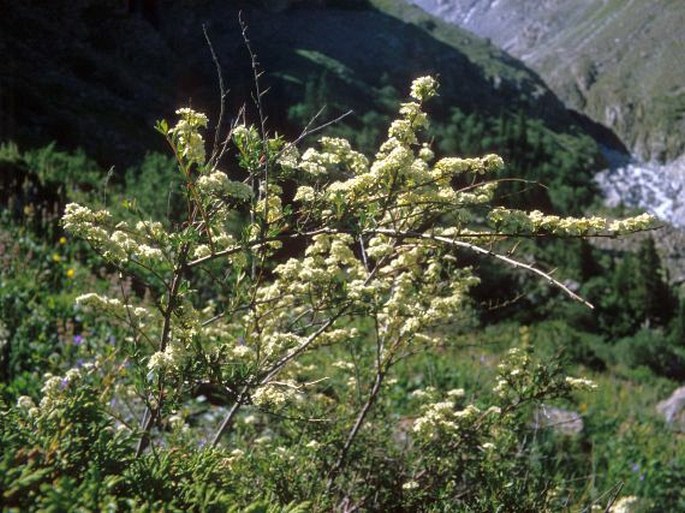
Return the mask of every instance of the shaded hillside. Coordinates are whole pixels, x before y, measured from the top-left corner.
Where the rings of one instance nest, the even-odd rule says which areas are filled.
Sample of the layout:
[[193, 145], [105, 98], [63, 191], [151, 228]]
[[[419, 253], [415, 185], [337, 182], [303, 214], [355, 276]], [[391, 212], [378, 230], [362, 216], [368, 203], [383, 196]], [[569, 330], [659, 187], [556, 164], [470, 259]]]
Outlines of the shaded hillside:
[[387, 111], [387, 88], [394, 88], [403, 97], [411, 77], [427, 73], [439, 74], [442, 85], [441, 98], [434, 109], [437, 119], [448, 120], [451, 107], [485, 116], [522, 112], [532, 118], [540, 118], [547, 127], [556, 131], [581, 133], [579, 126], [562, 104], [535, 74], [490, 44], [458, 28], [450, 26], [402, 2], [337, 2], [190, 1], [186, 2], [99, 2], [93, 1], [29, 3], [5, 0], [0, 25], [0, 48], [7, 58], [0, 60], [0, 139], [16, 139], [25, 146], [56, 140], [62, 147], [81, 147], [104, 163], [128, 164], [161, 144], [151, 128], [156, 118], [172, 116], [174, 108], [189, 101], [196, 107], [216, 113], [218, 95], [215, 71], [200, 27], [207, 24], [223, 68], [233, 108], [249, 96], [252, 76], [238, 21], [238, 8], [243, 8], [251, 39], [271, 90], [266, 101], [272, 127], [291, 132], [297, 128], [288, 118], [287, 106], [304, 100], [308, 84], [324, 81], [331, 98], [336, 98], [328, 114], [350, 107], [359, 115], [370, 110]]
[[685, 2], [669, 0], [598, 1], [594, 0], [528, 2], [524, 0], [501, 2], [489, 0], [411, 0], [429, 11], [487, 38], [538, 71], [554, 91], [571, 107], [584, 112], [592, 118], [614, 130], [637, 155], [648, 160], [672, 160], [685, 151], [685, 19]]

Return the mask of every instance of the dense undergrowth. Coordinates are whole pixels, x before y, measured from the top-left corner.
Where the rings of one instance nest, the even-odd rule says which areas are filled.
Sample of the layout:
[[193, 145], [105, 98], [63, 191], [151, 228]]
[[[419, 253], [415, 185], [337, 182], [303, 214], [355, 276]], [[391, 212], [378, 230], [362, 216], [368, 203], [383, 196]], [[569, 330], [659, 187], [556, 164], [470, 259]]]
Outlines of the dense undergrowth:
[[[608, 254], [577, 238], [534, 244], [527, 227], [520, 224], [521, 246], [487, 246], [506, 255], [532, 254], [541, 265], [560, 265], [558, 274], [575, 281], [581, 295], [596, 304], [593, 312], [519, 269], [509, 269], [461, 251], [428, 248], [425, 262], [417, 255], [412, 265], [439, 285], [398, 265], [392, 271], [411, 276], [409, 286], [399, 279], [383, 292], [363, 291], [355, 310], [337, 311], [349, 300], [360, 261], [386, 272], [380, 262], [395, 250], [383, 236], [385, 212], [395, 212], [394, 224], [411, 214], [372, 195], [375, 186], [402, 205], [400, 193], [437, 194], [412, 182], [434, 163], [432, 155], [396, 125], [397, 147], [414, 149], [416, 167], [401, 176], [402, 188], [382, 178], [354, 192], [364, 201], [339, 201], [330, 185], [368, 173], [358, 153], [337, 153], [345, 165], [324, 158], [332, 149], [283, 163], [285, 142], [247, 127], [234, 130], [231, 152], [243, 166], [235, 175], [253, 187], [201, 188], [216, 169], [204, 168], [204, 157], [180, 151], [193, 138], [163, 127], [179, 159], [153, 154], [121, 176], [111, 176], [79, 154], [64, 154], [52, 147], [27, 152], [5, 144], [0, 154], [7, 193], [0, 226], [0, 293], [1, 317], [0, 502], [9, 511], [464, 511], [614, 511], [634, 499], [631, 511], [676, 511], [685, 507], [685, 454], [682, 440], [656, 413], [653, 407], [685, 377], [685, 310], [667, 281], [649, 237], [635, 254]], [[448, 179], [441, 187], [459, 192], [459, 210], [438, 211], [433, 230], [452, 225], [481, 229], [489, 200], [514, 207], [532, 203], [563, 214], [587, 214], [592, 198], [573, 197], [561, 182], [541, 189], [559, 140], [520, 119], [498, 119], [490, 141], [471, 135], [486, 128], [455, 111], [456, 133], [434, 126], [437, 152], [473, 154], [509, 145], [514, 169], [504, 171], [533, 182], [495, 194], [477, 172]], [[321, 312], [334, 312], [342, 320], [320, 345], [306, 347], [279, 378], [259, 370], [272, 364], [266, 339], [274, 311], [285, 307], [292, 336], [305, 337], [328, 322]], [[308, 236], [309, 251], [333, 261], [339, 272], [322, 286], [314, 265], [310, 290], [293, 291], [302, 278], [286, 267], [291, 257], [302, 259], [304, 247], [272, 244], [308, 229], [320, 219], [344, 235], [341, 246]], [[164, 262], [135, 266], [137, 255], [121, 249], [114, 234], [124, 225], [131, 237], [146, 237], [149, 259], [157, 258], [158, 231], [172, 233], [170, 256], [189, 243], [208, 264], [200, 272]], [[79, 238], [63, 231], [59, 219], [64, 206], [72, 201], [109, 209], [113, 220], [102, 224], [106, 238], [81, 230]], [[423, 301], [446, 317], [404, 337], [405, 323], [423, 314], [399, 304], [388, 319], [384, 300], [408, 286], [403, 302]], [[87, 291], [132, 305], [121, 319], [113, 302], [101, 312], [88, 309]], [[181, 353], [165, 351], [159, 315], [178, 329]], [[164, 272], [185, 280], [175, 305], [163, 295], [172, 290]], [[286, 292], [313, 302], [312, 312], [281, 303]], [[217, 240], [229, 241], [232, 258], [211, 262], [220, 252]], [[285, 201], [269, 203], [260, 176]], [[294, 340], [280, 341], [273, 354], [288, 357]], [[415, 106], [404, 107], [403, 120], [422, 119]], [[458, 164], [472, 171], [495, 161], [476, 160]], [[383, 322], [396, 342], [380, 347]], [[472, 299], [445, 286], [462, 283]], [[294, 182], [310, 186], [294, 196]], [[231, 427], [216, 433], [228, 414]], [[364, 240], [356, 251], [348, 237]], [[218, 321], [222, 330], [202, 331]], [[424, 228], [408, 224], [409, 234]]]

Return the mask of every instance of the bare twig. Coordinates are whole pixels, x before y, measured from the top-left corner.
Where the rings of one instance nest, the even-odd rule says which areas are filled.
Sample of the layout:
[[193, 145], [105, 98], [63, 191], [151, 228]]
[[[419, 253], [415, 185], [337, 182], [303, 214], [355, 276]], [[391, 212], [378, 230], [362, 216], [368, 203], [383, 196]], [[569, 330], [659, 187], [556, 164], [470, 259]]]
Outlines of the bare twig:
[[408, 231], [400, 232], [393, 230], [378, 228], [371, 231], [394, 237], [430, 240], [451, 246], [464, 248], [479, 254], [483, 254], [502, 261], [514, 267], [523, 269], [539, 276], [561, 290], [571, 298], [583, 304], [591, 309], [595, 309], [593, 305], [572, 291], [566, 286], [558, 280], [552, 277], [550, 273], [544, 271], [531, 265], [512, 258], [469, 242], [446, 237], [419, 232]]
[[336, 477], [342, 469], [350, 449], [369, 412], [375, 403], [381, 388], [385, 375], [386, 370], [381, 361], [381, 341], [377, 337], [377, 347], [376, 374], [373, 386], [367, 397], [366, 401], [360, 411], [352, 427], [349, 432], [345, 442], [328, 474], [328, 480], [326, 488], [327, 493], [330, 493]]
[[220, 141], [221, 137], [221, 132], [225, 110], [226, 99], [229, 92], [225, 88], [221, 66], [214, 48], [208, 33], [206, 24], [202, 24], [203, 33], [212, 57], [216, 70], [220, 93], [220, 109], [215, 128], [213, 147], [211, 156], [207, 164], [211, 169], [217, 162], [220, 155], [222, 154]]
[[[179, 256], [179, 265], [175, 270], [167, 292], [167, 305], [165, 310], [159, 349], [161, 352], [165, 351], [169, 341], [171, 332], [171, 320], [176, 304], [178, 293], [182, 280], [182, 276], [186, 269], [185, 266], [189, 244], [184, 244], [181, 249]], [[142, 434], [136, 448], [135, 456], [139, 457], [148, 445], [150, 440], [149, 432], [156, 421], [162, 408], [164, 397], [164, 375], [160, 374], [158, 381], [158, 396], [155, 405], [147, 405], [141, 422]]]
[[211, 443], [211, 447], [216, 447], [222, 436], [225, 432], [232, 424], [234, 418], [239, 409], [242, 405], [249, 391], [249, 385], [245, 385], [239, 394], [230, 410], [225, 417], [222, 423], [216, 433]]

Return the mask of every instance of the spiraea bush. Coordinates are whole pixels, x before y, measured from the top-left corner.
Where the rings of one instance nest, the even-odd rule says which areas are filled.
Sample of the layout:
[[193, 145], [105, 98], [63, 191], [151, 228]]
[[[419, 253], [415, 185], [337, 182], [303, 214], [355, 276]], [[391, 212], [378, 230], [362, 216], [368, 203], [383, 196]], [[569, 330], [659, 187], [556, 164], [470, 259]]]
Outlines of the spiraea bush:
[[[2, 497], [9, 509], [58, 511], [62, 504], [78, 504], [83, 510], [252, 511], [559, 511], [576, 499], [555, 459], [544, 451], [553, 449], [530, 436], [532, 412], [542, 403], [593, 387], [591, 381], [567, 376], [560, 365], [538, 361], [529, 344], [506, 354], [486, 390], [443, 389], [413, 385], [395, 370], [418, 353], [438, 350], [452, 335], [473, 324], [468, 292], [479, 280], [474, 270], [462, 263], [464, 253], [474, 253], [547, 281], [574, 300], [583, 301], [550, 274], [515, 256], [509, 240], [544, 235], [563, 237], [610, 236], [649, 228], [653, 219], [645, 215], [613, 222], [602, 218], [566, 218], [493, 206], [497, 172], [504, 164], [499, 156], [437, 158], [422, 135], [429, 122], [422, 105], [438, 92], [432, 77], [416, 78], [384, 142], [372, 159], [354, 150], [345, 139], [322, 137], [317, 145], [303, 150], [260, 127], [236, 123], [229, 127], [225, 144], [216, 144], [208, 156], [203, 135], [208, 117], [187, 107], [179, 110], [177, 123], [158, 122], [157, 129], [169, 143], [183, 187], [183, 208], [175, 210], [174, 220], [150, 219], [130, 197], [125, 217], [77, 203], [67, 204], [62, 223], [71, 236], [85, 240], [123, 280], [119, 292], [85, 291], [75, 299], [84, 323], [107, 321], [120, 336], [106, 355], [61, 375], [48, 376], [39, 397], [22, 396], [3, 416]], [[236, 154], [236, 172], [225, 172], [228, 153]]]

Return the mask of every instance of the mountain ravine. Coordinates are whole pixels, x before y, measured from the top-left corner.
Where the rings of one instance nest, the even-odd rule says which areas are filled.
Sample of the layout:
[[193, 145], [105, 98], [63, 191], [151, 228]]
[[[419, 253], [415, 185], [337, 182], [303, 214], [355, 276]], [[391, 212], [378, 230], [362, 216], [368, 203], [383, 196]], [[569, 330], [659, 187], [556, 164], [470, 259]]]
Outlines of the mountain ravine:
[[611, 168], [598, 175], [597, 181], [609, 204], [618, 204], [645, 209], [681, 229], [685, 228], [685, 206], [681, 192], [685, 190], [685, 2], [661, 0], [629, 0], [617, 2], [594, 0], [546, 0], [542, 1], [508, 0], [411, 0], [414, 4], [437, 16], [488, 39], [535, 70], [570, 108], [581, 111], [600, 124], [612, 129], [632, 153], [632, 159], [609, 150], [605, 153]]
[[411, 0], [417, 5], [432, 13], [490, 40], [534, 69], [569, 107], [583, 112], [596, 121], [614, 130], [635, 156], [641, 160], [667, 162], [676, 159], [685, 152], [685, 2], [678, 0], [625, 0], [619, 1], [597, 0]]

